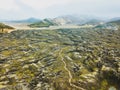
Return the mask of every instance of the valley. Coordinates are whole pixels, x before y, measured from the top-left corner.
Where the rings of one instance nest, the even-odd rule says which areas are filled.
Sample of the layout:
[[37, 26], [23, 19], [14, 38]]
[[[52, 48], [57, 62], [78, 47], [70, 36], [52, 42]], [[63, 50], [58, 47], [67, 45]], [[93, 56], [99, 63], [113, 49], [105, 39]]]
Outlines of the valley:
[[0, 90], [120, 90], [120, 0], [66, 0], [0, 0]]
[[120, 74], [120, 29], [116, 30], [108, 29], [103, 29], [96, 27], [90, 28], [72, 28], [53, 29], [47, 30], [49, 29], [39, 30], [32, 29], [28, 30], [17, 30], [10, 33], [1, 33], [0, 36], [0, 90], [111, 90], [112, 87], [115, 90], [119, 90]]

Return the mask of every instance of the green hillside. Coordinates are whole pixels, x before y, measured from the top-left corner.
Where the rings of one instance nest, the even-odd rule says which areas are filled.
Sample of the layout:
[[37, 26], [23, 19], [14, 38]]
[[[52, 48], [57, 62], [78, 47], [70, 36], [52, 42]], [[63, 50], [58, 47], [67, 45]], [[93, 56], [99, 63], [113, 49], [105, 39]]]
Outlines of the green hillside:
[[51, 21], [52, 20], [45, 19], [42, 21], [38, 22], [28, 25], [29, 26], [32, 28], [38, 28], [43, 27], [47, 27], [55, 25], [56, 24]]

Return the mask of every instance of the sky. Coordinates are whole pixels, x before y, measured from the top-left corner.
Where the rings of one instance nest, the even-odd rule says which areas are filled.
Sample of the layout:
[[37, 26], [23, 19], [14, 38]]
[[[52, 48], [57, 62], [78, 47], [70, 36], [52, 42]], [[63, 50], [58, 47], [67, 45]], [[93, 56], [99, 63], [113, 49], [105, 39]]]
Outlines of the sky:
[[120, 0], [0, 0], [0, 19], [7, 20], [7, 19], [11, 20], [22, 19], [33, 17], [39, 18], [40, 19], [47, 18], [51, 18], [63, 15], [73, 15], [71, 14], [78, 15], [90, 15], [102, 17], [111, 17], [109, 18], [116, 17], [120, 17]]

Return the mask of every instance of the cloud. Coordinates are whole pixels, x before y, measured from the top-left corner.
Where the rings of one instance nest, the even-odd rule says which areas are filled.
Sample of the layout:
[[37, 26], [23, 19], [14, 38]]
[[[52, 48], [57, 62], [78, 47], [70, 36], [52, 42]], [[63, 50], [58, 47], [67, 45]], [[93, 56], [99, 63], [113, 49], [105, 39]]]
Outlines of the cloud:
[[21, 0], [21, 2], [31, 7], [32, 8], [36, 9], [40, 9], [47, 8], [54, 5], [58, 5], [70, 3], [71, 2], [76, 0]]
[[0, 18], [19, 18], [36, 17], [55, 17], [60, 15], [73, 14], [77, 14], [100, 15], [105, 16], [103, 15], [119, 16], [120, 14], [120, 0], [0, 0]]
[[[57, 5], [62, 7], [62, 6], [73, 7], [73, 8], [77, 6], [76, 5], [80, 4], [79, 5], [78, 9], [81, 8], [87, 7], [89, 8], [93, 8], [93, 9], [98, 7], [102, 8], [101, 7], [119, 6], [120, 0], [110, 0], [112, 1], [104, 0], [0, 0], [0, 9], [7, 10], [16, 10], [23, 9], [23, 7], [27, 7], [26, 8], [28, 7], [34, 10], [43, 10], [47, 8], [54, 7], [55, 9]], [[71, 5], [72, 3], [72, 6]], [[65, 8], [67, 7], [64, 7]]]
[[0, 0], [0, 9], [5, 10], [18, 10], [19, 8], [19, 7], [15, 1], [16, 0]]

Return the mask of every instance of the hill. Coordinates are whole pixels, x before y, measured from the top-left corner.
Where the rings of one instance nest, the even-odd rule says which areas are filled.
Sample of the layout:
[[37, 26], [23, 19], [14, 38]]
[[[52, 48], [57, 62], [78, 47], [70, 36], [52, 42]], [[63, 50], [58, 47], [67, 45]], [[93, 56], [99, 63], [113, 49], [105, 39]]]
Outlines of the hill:
[[98, 25], [102, 23], [105, 23], [105, 21], [96, 19], [93, 19], [89, 21], [84, 24], [91, 25]]
[[115, 21], [110, 21], [106, 23], [97, 25], [96, 28], [106, 29], [110, 29], [111, 31], [111, 29], [114, 30], [119, 30], [120, 26], [120, 20], [113, 20]]
[[3, 32], [9, 30], [14, 29], [14, 28], [8, 25], [6, 25], [2, 23], [0, 23], [0, 32]]
[[34, 28], [47, 27], [55, 25], [58, 25], [56, 24], [50, 19], [45, 19], [43, 20], [39, 22], [38, 22], [28, 25], [29, 27]]
[[33, 23], [27, 26], [34, 27], [34, 28], [37, 27], [47, 27], [57, 25], [61, 25], [59, 26], [64, 25], [77, 25], [88, 24], [93, 25], [98, 24], [102, 22], [104, 22], [99, 18], [87, 16], [72, 15], [66, 15], [64, 16], [60, 16], [55, 18], [49, 19], [44, 19], [38, 22]]
[[95, 24], [97, 22], [101, 22], [102, 20], [100, 18], [96, 17], [87, 16], [83, 15], [85, 16], [79, 15], [65, 15], [67, 16], [62, 16], [54, 18], [53, 21], [59, 25], [72, 24], [79, 25], [87, 23], [91, 23], [90, 22]]

